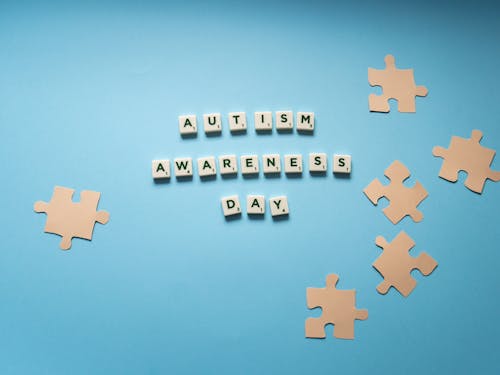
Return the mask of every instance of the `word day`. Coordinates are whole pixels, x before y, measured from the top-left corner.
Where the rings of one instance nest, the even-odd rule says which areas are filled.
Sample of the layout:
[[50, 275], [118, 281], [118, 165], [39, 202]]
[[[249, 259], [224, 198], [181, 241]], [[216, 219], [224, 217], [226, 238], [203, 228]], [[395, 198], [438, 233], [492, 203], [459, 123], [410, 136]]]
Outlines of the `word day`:
[[[248, 215], [264, 215], [266, 207], [265, 197], [261, 195], [248, 195], [246, 203], [247, 211]], [[276, 197], [269, 198], [269, 204], [272, 217], [287, 215], [289, 214], [288, 200], [286, 196], [280, 196]], [[231, 216], [241, 214], [241, 208], [238, 195], [233, 195], [221, 199], [222, 208], [224, 216]]]
[[[193, 136], [198, 133], [197, 116], [193, 114], [189, 115], [183, 115], [179, 116], [179, 131], [182, 136]], [[264, 112], [254, 112], [254, 124], [256, 132], [270, 132], [273, 128], [273, 113], [269, 111]], [[216, 134], [222, 132], [222, 117], [220, 113], [203, 114], [203, 126], [206, 134]], [[245, 112], [230, 112], [228, 116], [229, 129], [233, 133], [245, 132], [247, 128], [247, 118]], [[292, 111], [276, 111], [275, 116], [276, 129], [279, 131], [291, 131], [294, 127], [294, 117]], [[296, 117], [296, 129], [300, 132], [314, 132], [314, 112], [297, 112]]]
[[[326, 174], [328, 166], [327, 153], [309, 153], [309, 170], [311, 174]], [[203, 178], [216, 176], [217, 172], [216, 158], [213, 156], [202, 157], [197, 159], [197, 163], [198, 175]], [[281, 158], [279, 154], [266, 154], [262, 156], [262, 165], [263, 173], [276, 175], [281, 174], [282, 169]], [[236, 155], [222, 155], [218, 157], [218, 167], [221, 175], [233, 175], [237, 174], [239, 169]], [[240, 158], [240, 167], [242, 175], [257, 175], [260, 171], [259, 159], [257, 155], [242, 155]], [[174, 170], [175, 176], [179, 178], [192, 177], [194, 172], [192, 157], [174, 159]], [[284, 170], [286, 174], [302, 174], [303, 170], [302, 154], [288, 154], [284, 156]], [[152, 177], [155, 179], [169, 179], [171, 176], [171, 164], [169, 159], [152, 160]], [[333, 157], [333, 174], [351, 174], [351, 155], [339, 155], [335, 154]]]

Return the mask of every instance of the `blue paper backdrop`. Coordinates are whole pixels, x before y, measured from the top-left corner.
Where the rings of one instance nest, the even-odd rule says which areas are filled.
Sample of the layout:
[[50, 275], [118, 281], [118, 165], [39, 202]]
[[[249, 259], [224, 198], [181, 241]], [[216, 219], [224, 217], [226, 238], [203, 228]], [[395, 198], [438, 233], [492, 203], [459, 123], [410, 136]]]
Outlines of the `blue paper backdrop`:
[[[430, 154], [435, 145], [447, 146], [452, 135], [468, 137], [473, 128], [484, 131], [483, 145], [500, 151], [500, 91], [499, 6], [493, 2], [228, 2], [86, 2], [82, 4], [2, 1], [0, 8], [0, 162], [1, 169], [0, 334], [0, 374], [43, 374], [322, 373], [498, 374], [499, 300], [499, 221], [500, 185], [488, 181], [481, 196], [463, 187], [464, 176], [455, 185], [438, 178], [441, 161]], [[350, 153], [354, 159], [351, 179], [321, 177], [244, 179], [180, 182], [154, 185], [149, 166], [153, 158], [272, 152], [284, 153]], [[59, 251], [59, 237], [43, 233], [45, 215], [33, 213], [33, 202], [50, 199], [54, 185], [101, 191], [100, 208], [110, 211], [111, 221], [105, 226], [97, 224], [92, 242], [75, 239], [71, 251]], [[305, 287], [322, 287], [329, 272], [340, 275], [339, 289], [357, 289], [357, 307], [369, 309], [369, 320], [355, 322], [355, 341], [333, 339], [330, 325], [327, 340], [304, 339], [304, 320], [321, 312], [306, 310]], [[381, 252], [373, 242], [378, 234], [390, 240], [403, 229], [416, 241], [415, 254], [427, 250], [440, 264], [429, 278], [414, 272], [419, 285], [406, 300], [393, 289], [384, 297], [374, 290], [382, 277], [370, 266]], [[420, 224], [406, 218], [395, 227], [380, 211], [387, 203], [374, 207], [362, 193], [363, 188], [397, 158], [412, 171], [411, 185], [418, 179], [431, 194], [420, 206], [425, 218]], [[367, 95], [378, 90], [367, 85], [367, 67], [383, 68], [386, 53], [393, 53], [400, 68], [415, 68], [416, 82], [429, 88], [428, 98], [417, 98], [417, 114], [392, 113], [378, 114], [368, 112]], [[223, 220], [219, 201], [222, 196], [239, 193], [241, 200], [249, 193], [289, 196], [290, 220], [274, 222], [267, 213], [265, 220]], [[315, 111], [317, 128], [314, 135], [256, 135], [252, 127], [254, 110]], [[224, 113], [224, 133], [219, 137], [182, 140], [178, 134], [177, 116], [183, 113]], [[225, 113], [242, 110], [248, 113], [250, 130], [246, 136], [230, 136]], [[498, 155], [492, 166], [500, 170]]]

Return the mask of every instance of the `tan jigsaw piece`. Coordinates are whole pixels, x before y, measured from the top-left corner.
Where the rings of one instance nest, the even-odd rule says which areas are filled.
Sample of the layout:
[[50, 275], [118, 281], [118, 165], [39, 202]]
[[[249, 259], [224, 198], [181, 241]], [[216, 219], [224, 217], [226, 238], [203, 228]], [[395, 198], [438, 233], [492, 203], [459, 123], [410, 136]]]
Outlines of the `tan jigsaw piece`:
[[336, 274], [329, 274], [326, 280], [326, 288], [307, 288], [306, 294], [307, 296], [307, 305], [309, 309], [320, 307], [322, 308], [322, 313], [321, 317], [315, 318], [308, 318], [305, 323], [305, 334], [307, 338], [326, 338], [325, 327], [326, 324], [334, 324], [333, 336], [337, 338], [348, 339], [354, 339], [354, 320], [366, 320], [369, 312], [365, 309], [356, 310], [355, 303], [355, 290], [339, 290], [335, 288], [339, 278]]
[[482, 138], [483, 134], [480, 130], [473, 130], [469, 139], [453, 136], [448, 149], [439, 146], [433, 147], [433, 155], [444, 159], [439, 175], [442, 178], [455, 183], [458, 179], [458, 172], [463, 171], [467, 172], [467, 177], [465, 181], [465, 186], [476, 193], [482, 193], [486, 179], [490, 179], [496, 182], [500, 180], [500, 171], [493, 171], [490, 167], [496, 153], [494, 150], [481, 146], [479, 142]]
[[395, 65], [395, 58], [391, 55], [387, 55], [384, 60], [386, 65], [386, 69], [380, 70], [372, 68], [368, 68], [368, 81], [371, 86], [381, 86], [383, 91], [382, 95], [369, 94], [369, 107], [372, 112], [390, 112], [389, 99], [396, 99], [398, 102], [398, 108], [399, 112], [416, 112], [415, 101], [416, 96], [426, 97], [428, 91], [425, 86], [416, 86], [414, 78], [414, 73], [413, 69], [397, 69]]
[[389, 244], [383, 236], [378, 236], [375, 241], [376, 245], [382, 248], [383, 252], [372, 265], [385, 279], [377, 287], [377, 291], [382, 294], [386, 294], [391, 286], [398, 290], [403, 296], [407, 297], [413, 290], [416, 286], [416, 281], [411, 275], [412, 270], [417, 269], [425, 276], [429, 275], [437, 267], [438, 263], [430, 256], [424, 252], [420, 253], [418, 257], [412, 257], [408, 252], [415, 246], [415, 242], [402, 230]]
[[393, 224], [397, 224], [401, 220], [408, 214], [415, 222], [420, 222], [423, 218], [423, 213], [416, 208], [428, 195], [426, 189], [418, 182], [411, 188], [406, 187], [403, 183], [410, 175], [409, 170], [400, 162], [396, 160], [384, 172], [385, 176], [391, 180], [390, 184], [385, 186], [377, 179], [373, 180], [364, 190], [363, 192], [374, 205], [377, 205], [379, 199], [385, 197], [391, 202], [383, 211], [386, 216]]
[[36, 202], [33, 209], [38, 213], [43, 212], [47, 214], [47, 218], [45, 228], [45, 232], [59, 235], [63, 237], [60, 244], [61, 249], [66, 250], [70, 249], [72, 238], [76, 237], [91, 240], [92, 238], [95, 221], [105, 225], [109, 219], [109, 213], [105, 211], [96, 211], [100, 197], [100, 193], [91, 191], [81, 191], [81, 201], [76, 203], [72, 201], [74, 190], [68, 188], [55, 186], [51, 200], [49, 203], [41, 201]]

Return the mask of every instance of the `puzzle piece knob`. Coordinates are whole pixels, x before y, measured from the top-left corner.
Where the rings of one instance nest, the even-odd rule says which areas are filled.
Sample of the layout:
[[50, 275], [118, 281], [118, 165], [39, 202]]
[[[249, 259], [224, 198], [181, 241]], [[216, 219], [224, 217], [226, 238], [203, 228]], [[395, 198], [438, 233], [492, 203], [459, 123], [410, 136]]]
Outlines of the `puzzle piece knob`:
[[98, 211], [96, 215], [96, 221], [100, 223], [101, 224], [105, 224], [109, 221], [110, 215], [107, 211], [101, 210], [103, 211]]
[[387, 294], [388, 291], [391, 286], [388, 282], [384, 280], [376, 287], [377, 291], [381, 294]]
[[45, 212], [47, 211], [48, 206], [46, 202], [40, 201], [36, 201], [34, 205], [34, 211], [38, 213]]
[[471, 139], [478, 143], [480, 142], [483, 136], [483, 135], [482, 131], [475, 129], [471, 132]]
[[355, 317], [358, 320], [366, 320], [368, 317], [368, 310], [366, 309], [358, 309], [360, 310], [356, 310]]
[[72, 242], [72, 238], [70, 237], [64, 236], [61, 241], [60, 244], [60, 248], [63, 250], [68, 250], [71, 248]]
[[334, 274], [329, 274], [326, 279], [326, 286], [329, 287], [335, 287], [339, 279], [338, 275]]
[[428, 92], [428, 89], [424, 86], [417, 86], [416, 89], [415, 94], [416, 92], [416, 96], [424, 97], [427, 96]]
[[393, 55], [389, 54], [385, 56], [384, 61], [386, 65], [386, 68], [390, 68], [395, 69], [395, 57]]

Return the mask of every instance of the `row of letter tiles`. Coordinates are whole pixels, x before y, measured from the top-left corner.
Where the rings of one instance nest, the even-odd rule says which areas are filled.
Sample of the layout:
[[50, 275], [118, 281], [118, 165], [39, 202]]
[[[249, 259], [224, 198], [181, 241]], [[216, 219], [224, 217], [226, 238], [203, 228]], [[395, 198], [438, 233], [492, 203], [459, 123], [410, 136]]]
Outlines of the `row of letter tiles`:
[[[221, 133], [222, 129], [222, 119], [220, 113], [203, 114], [203, 123], [205, 134], [214, 134]], [[197, 123], [197, 115], [181, 115], [179, 118], [179, 131], [182, 136], [196, 135], [198, 130]], [[229, 130], [234, 133], [247, 131], [247, 120], [245, 112], [233, 112], [228, 114]], [[271, 111], [266, 112], [255, 112], [254, 117], [255, 131], [270, 132], [273, 127], [273, 116]], [[297, 112], [296, 117], [296, 126], [298, 131], [303, 132], [314, 132], [315, 121], [313, 112]], [[293, 111], [277, 111], [275, 115], [276, 129], [282, 131], [292, 130], [294, 126]]]
[[[217, 172], [215, 156], [201, 157], [197, 159], [199, 177], [204, 177], [215, 176]], [[281, 159], [279, 154], [267, 154], [262, 156], [263, 170], [264, 174], [281, 174]], [[246, 175], [258, 174], [260, 170], [258, 155], [243, 155], [240, 158], [241, 174]], [[309, 153], [309, 171], [312, 173], [326, 173], [327, 169], [327, 153]], [[284, 156], [284, 169], [286, 174], [301, 174], [303, 170], [302, 154], [292, 154]], [[238, 165], [236, 155], [221, 155], [219, 158], [219, 169], [221, 175], [238, 174]], [[193, 163], [192, 158], [176, 158], [174, 161], [174, 171], [176, 177], [188, 177], [193, 176]], [[171, 173], [170, 160], [152, 160], [152, 177], [156, 179], [171, 178]], [[347, 174], [351, 173], [351, 155], [333, 155], [333, 173], [340, 173]]]
[[[247, 195], [247, 213], [251, 215], [261, 215], [265, 214], [266, 205], [265, 204], [265, 197], [261, 195]], [[272, 216], [280, 216], [289, 214], [289, 210], [287, 198], [286, 196], [277, 196], [269, 199], [269, 204]], [[221, 202], [224, 216], [229, 216], [241, 214], [241, 208], [238, 195], [221, 198]]]

